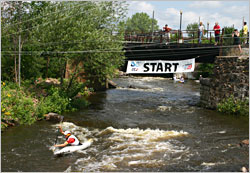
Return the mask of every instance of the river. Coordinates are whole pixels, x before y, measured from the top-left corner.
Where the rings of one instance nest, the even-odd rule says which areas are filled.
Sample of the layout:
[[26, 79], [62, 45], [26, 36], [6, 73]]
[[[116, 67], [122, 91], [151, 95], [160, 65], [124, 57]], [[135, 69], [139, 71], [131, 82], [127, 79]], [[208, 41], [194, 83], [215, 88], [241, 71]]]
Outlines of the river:
[[200, 96], [199, 91], [200, 84], [189, 79], [185, 84], [175, 83], [169, 79], [158, 77], [122, 77], [113, 80], [118, 84], [118, 88], [96, 93], [90, 97], [91, 105], [87, 108], [77, 112], [65, 114], [65, 121], [61, 124], [64, 130], [71, 130], [82, 142], [90, 138], [95, 140], [90, 147], [81, 151], [59, 157], [53, 155], [50, 147], [54, 145], [56, 137], [58, 137], [57, 143], [63, 143], [63, 137], [58, 133], [57, 124], [45, 121], [39, 121], [32, 125], [19, 126], [11, 128], [2, 134], [1, 139], [1, 161], [2, 171], [7, 172], [15, 172], [19, 171], [30, 172], [59, 172], [68, 171], [72, 172], [87, 171], [142, 171], [181, 172], [186, 171], [217, 172], [224, 171], [222, 172], [240, 171], [242, 166], [249, 167], [249, 161], [248, 148], [241, 147], [237, 145], [241, 140], [248, 139], [249, 133], [249, 123], [248, 118], [241, 117], [241, 118], [219, 113], [213, 110], [204, 109], [198, 106]]

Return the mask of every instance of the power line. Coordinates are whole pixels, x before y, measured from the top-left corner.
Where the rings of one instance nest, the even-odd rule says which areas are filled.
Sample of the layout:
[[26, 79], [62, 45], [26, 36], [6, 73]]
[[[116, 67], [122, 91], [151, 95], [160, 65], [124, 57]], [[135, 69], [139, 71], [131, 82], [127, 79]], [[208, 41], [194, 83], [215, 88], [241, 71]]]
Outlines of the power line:
[[[61, 20], [74, 16], [75, 14], [74, 15], [68, 16], [55, 20], [43, 23], [30, 28], [25, 29], [11, 34], [4, 35], [3, 37], [7, 37], [8, 36], [17, 34], [24, 31], [30, 31], [32, 29], [37, 28], [41, 26], [46, 25], [52, 22], [56, 22], [55, 21]], [[86, 11], [82, 11], [84, 12], [78, 13], [78, 15], [83, 13], [86, 12]], [[87, 10], [87, 12], [89, 11], [96, 10], [94, 9], [90, 9], [92, 10]]]
[[55, 42], [39, 43], [40, 42], [32, 44], [27, 44], [23, 45], [23, 46], [42, 45], [44, 46], [54, 44], [64, 44], [62, 45], [69, 44], [73, 44], [88, 43], [111, 43], [109, 42], [116, 43], [124, 43], [123, 41], [111, 40], [108, 41], [102, 40], [89, 41], [83, 40], [75, 40], [77, 41], [68, 42], [64, 41], [60, 42]]
[[[48, 14], [44, 16], [38, 16], [24, 21], [20, 22], [18, 22], [4, 26], [3, 28], [7, 28], [18, 24], [24, 23], [28, 21], [31, 21], [35, 19], [40, 19], [38, 18], [44, 17], [48, 15], [50, 13], [46, 13]], [[53, 9], [51, 8], [58, 6], [58, 4], [56, 4], [51, 7], [49, 8]], [[58, 11], [57, 12], [53, 12], [50, 14], [57, 13], [58, 13]], [[46, 10], [48, 10], [47, 8]], [[45, 14], [44, 12], [43, 14]]]
[[[22, 54], [33, 54], [31, 53], [38, 54], [72, 54], [87, 53], [124, 53], [124, 51], [115, 51], [103, 50], [97, 51], [99, 50], [89, 50], [85, 51], [22, 51]], [[10, 55], [14, 55], [18, 54], [18, 51], [2, 51], [2, 54], [3, 52], [6, 56], [8, 54], [8, 55], [12, 54]], [[5, 54], [6, 52], [7, 54]]]

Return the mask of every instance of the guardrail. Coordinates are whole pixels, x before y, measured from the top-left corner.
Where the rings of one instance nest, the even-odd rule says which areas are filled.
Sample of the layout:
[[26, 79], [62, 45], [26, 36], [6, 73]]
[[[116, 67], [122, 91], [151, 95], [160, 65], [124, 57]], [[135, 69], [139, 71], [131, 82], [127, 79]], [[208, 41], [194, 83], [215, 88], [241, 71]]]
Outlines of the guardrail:
[[[163, 31], [159, 31], [151, 33], [125, 33], [125, 41], [129, 42], [148, 43], [186, 43], [195, 44], [199, 43], [199, 31], [197, 30], [171, 30], [170, 33], [170, 39], [168, 35], [168, 34]], [[203, 36], [202, 37], [202, 43], [200, 44], [214, 44], [215, 40], [214, 30], [206, 30], [203, 32], [205, 32]], [[232, 34], [225, 34], [224, 29], [224, 27], [221, 31], [220, 35], [220, 39], [219, 43], [225, 45], [232, 45], [233, 41]], [[249, 42], [249, 31], [247, 37], [240, 37], [242, 43]]]

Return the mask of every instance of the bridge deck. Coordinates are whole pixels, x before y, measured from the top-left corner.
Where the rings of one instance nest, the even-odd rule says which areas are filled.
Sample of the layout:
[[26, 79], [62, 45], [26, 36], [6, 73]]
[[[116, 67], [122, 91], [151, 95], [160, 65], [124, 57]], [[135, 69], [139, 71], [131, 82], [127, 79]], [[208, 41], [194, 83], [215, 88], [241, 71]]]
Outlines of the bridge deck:
[[220, 47], [221, 46], [216, 46], [212, 44], [180, 44], [172, 43], [167, 45], [162, 43], [151, 43], [147, 44], [135, 43], [127, 43], [126, 46], [125, 51], [126, 49], [125, 57], [126, 55], [126, 60], [175, 60], [181, 60], [193, 58], [196, 58], [196, 62], [202, 62], [211, 63], [213, 62], [215, 57], [219, 55]]

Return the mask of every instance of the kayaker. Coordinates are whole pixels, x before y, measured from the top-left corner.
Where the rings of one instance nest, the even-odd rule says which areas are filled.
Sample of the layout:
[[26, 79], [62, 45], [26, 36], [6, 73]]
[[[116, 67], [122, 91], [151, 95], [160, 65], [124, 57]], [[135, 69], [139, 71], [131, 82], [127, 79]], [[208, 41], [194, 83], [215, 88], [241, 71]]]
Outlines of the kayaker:
[[64, 147], [68, 145], [74, 146], [81, 145], [80, 141], [73, 135], [72, 135], [70, 131], [65, 131], [64, 133], [61, 126], [59, 126], [60, 130], [60, 131], [64, 136], [65, 134], [66, 142], [62, 144], [54, 145], [56, 147]]
[[179, 82], [181, 83], [184, 83], [185, 82], [183, 76], [182, 75]]

